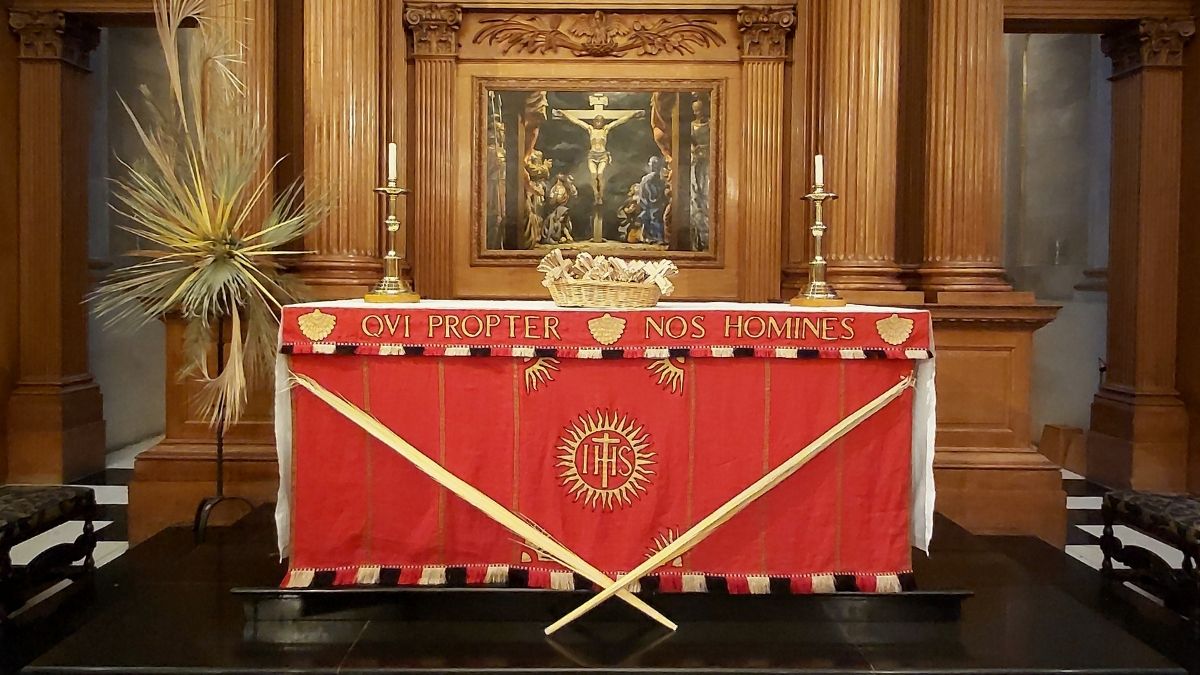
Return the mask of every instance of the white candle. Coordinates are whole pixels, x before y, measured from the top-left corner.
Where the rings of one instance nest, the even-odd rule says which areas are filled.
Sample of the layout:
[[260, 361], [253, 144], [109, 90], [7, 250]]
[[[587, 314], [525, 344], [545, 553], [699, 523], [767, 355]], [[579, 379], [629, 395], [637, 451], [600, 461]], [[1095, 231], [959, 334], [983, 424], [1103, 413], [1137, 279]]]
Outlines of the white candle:
[[819, 154], [815, 156], [815, 177], [814, 182], [820, 185], [824, 185], [824, 160], [823, 155]]
[[389, 181], [397, 180], [398, 176], [398, 166], [397, 143], [391, 142], [388, 146], [388, 172], [387, 176]]

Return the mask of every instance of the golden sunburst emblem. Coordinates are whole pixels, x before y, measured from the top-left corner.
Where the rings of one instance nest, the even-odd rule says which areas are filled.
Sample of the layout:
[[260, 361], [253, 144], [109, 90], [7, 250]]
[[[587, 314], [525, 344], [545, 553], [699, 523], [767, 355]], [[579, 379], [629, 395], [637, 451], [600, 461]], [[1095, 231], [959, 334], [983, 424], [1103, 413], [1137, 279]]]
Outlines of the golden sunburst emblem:
[[645, 493], [655, 472], [649, 468], [654, 465], [656, 453], [649, 451], [650, 439], [636, 420], [617, 411], [597, 411], [593, 413], [584, 413], [564, 429], [558, 446], [557, 465], [562, 485], [567, 488], [567, 495], [594, 509], [598, 507], [610, 511], [617, 507], [630, 506]]

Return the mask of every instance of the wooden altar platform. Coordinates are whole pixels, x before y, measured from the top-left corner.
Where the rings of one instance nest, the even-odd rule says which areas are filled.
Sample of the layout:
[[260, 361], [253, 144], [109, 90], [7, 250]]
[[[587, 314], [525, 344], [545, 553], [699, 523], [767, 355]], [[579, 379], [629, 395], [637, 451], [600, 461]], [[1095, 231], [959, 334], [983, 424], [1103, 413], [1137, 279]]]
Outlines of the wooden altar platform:
[[1106, 588], [1097, 573], [1033, 537], [974, 537], [943, 518], [937, 521], [932, 558], [917, 557], [917, 577], [924, 590], [970, 588], [960, 621], [929, 621], [930, 617], [880, 616], [868, 624], [847, 615], [817, 618], [809, 610], [792, 617], [709, 617], [691, 621], [681, 616], [681, 631], [669, 637], [639, 619], [587, 622], [553, 643], [542, 636], [541, 625], [508, 616], [489, 618], [476, 608], [470, 621], [450, 621], [446, 615], [419, 621], [377, 608], [344, 612], [336, 622], [295, 628], [293, 634], [254, 634], [233, 587], [275, 585], [285, 570], [274, 557], [270, 513], [262, 509], [236, 527], [215, 529], [205, 544], [194, 546], [189, 530], [168, 529], [99, 572], [93, 592], [63, 595], [52, 619], [34, 617], [0, 637], [7, 672], [31, 660], [26, 673], [331, 673], [551, 673], [580, 672], [627, 673], [706, 672], [739, 673], [979, 672], [1000, 673], [1178, 673], [1198, 671], [1200, 649], [1185, 621], [1124, 588]]

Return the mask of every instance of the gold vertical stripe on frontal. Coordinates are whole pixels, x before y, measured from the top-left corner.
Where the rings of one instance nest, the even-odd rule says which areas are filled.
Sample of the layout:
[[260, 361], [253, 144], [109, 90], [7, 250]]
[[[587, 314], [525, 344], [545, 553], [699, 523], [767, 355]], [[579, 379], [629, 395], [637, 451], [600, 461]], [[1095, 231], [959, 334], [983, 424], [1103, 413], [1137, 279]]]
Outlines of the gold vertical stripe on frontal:
[[[297, 440], [295, 432], [295, 423], [298, 418], [296, 412], [296, 405], [297, 393], [294, 386], [289, 393], [289, 407], [291, 411], [291, 470], [289, 478], [291, 482], [291, 507], [289, 516], [289, 544], [294, 554], [295, 542], [295, 526], [297, 507], [299, 495], [296, 487], [297, 465], [300, 454], [297, 447]], [[288, 366], [288, 372], [292, 373], [291, 356], [286, 357]]]
[[[445, 396], [445, 357], [438, 357], [438, 418], [439, 440], [439, 455], [438, 462], [442, 467], [446, 467], [446, 426], [445, 419], [446, 415]], [[438, 556], [440, 562], [445, 563], [446, 535], [445, 526], [447, 502], [446, 487], [439, 487], [438, 496], [438, 535], [439, 547]]]
[[696, 359], [687, 356], [685, 360], [688, 371], [689, 420], [688, 435], [688, 461], [686, 507], [685, 519], [688, 524], [692, 523], [694, 493], [695, 452], [696, 430], [697, 385], [696, 372]]
[[[772, 377], [771, 366], [771, 358], [762, 359], [764, 366], [764, 399], [762, 461], [762, 474], [766, 475], [770, 470], [769, 459], [771, 422], [771, 381]], [[767, 573], [767, 528], [769, 524], [769, 514], [764, 507], [761, 512], [760, 555], [760, 571]]]
[[[373, 550], [373, 468], [371, 445], [372, 436], [363, 428], [363, 435], [366, 472], [366, 484], [365, 488], [366, 504], [366, 520], [363, 540], [365, 558], [368, 562], [372, 562]], [[362, 366], [363, 392], [364, 411], [368, 414], [372, 414], [371, 407], [369, 369], [369, 359], [363, 359]]]
[[[512, 495], [512, 508], [514, 512], [519, 512], [519, 489], [520, 483], [519, 476], [520, 424], [521, 363], [517, 357], [512, 357], [513, 419], [514, 424], [513, 441]], [[514, 541], [513, 561], [519, 561], [521, 545]]]
[[[843, 509], [844, 499], [843, 493], [844, 459], [845, 441], [843, 437], [836, 442], [835, 455], [836, 460], [835, 479], [836, 492], [835, 503], [835, 570], [841, 570], [842, 566]], [[842, 359], [839, 363], [838, 404], [838, 419], [845, 418], [846, 374], [846, 361]]]

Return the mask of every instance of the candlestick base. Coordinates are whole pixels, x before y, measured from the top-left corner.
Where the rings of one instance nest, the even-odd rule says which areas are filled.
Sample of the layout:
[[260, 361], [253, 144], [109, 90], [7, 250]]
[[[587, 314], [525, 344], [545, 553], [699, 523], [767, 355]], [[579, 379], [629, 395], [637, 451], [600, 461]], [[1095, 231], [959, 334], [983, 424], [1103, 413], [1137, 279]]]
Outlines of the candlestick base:
[[394, 294], [372, 292], [364, 295], [364, 301], [370, 303], [417, 303], [421, 301], [420, 295], [414, 292], [409, 292]]
[[806, 307], [841, 307], [847, 305], [847, 301], [841, 298], [810, 298], [799, 295], [790, 300], [789, 304], [793, 306]]
[[817, 307], [839, 307], [844, 306], [848, 303], [837, 294], [836, 290], [826, 281], [812, 281], [789, 302], [794, 306]]
[[405, 281], [396, 277], [383, 277], [373, 290], [364, 296], [364, 300], [369, 303], [413, 303], [420, 302], [420, 296], [411, 290]]

